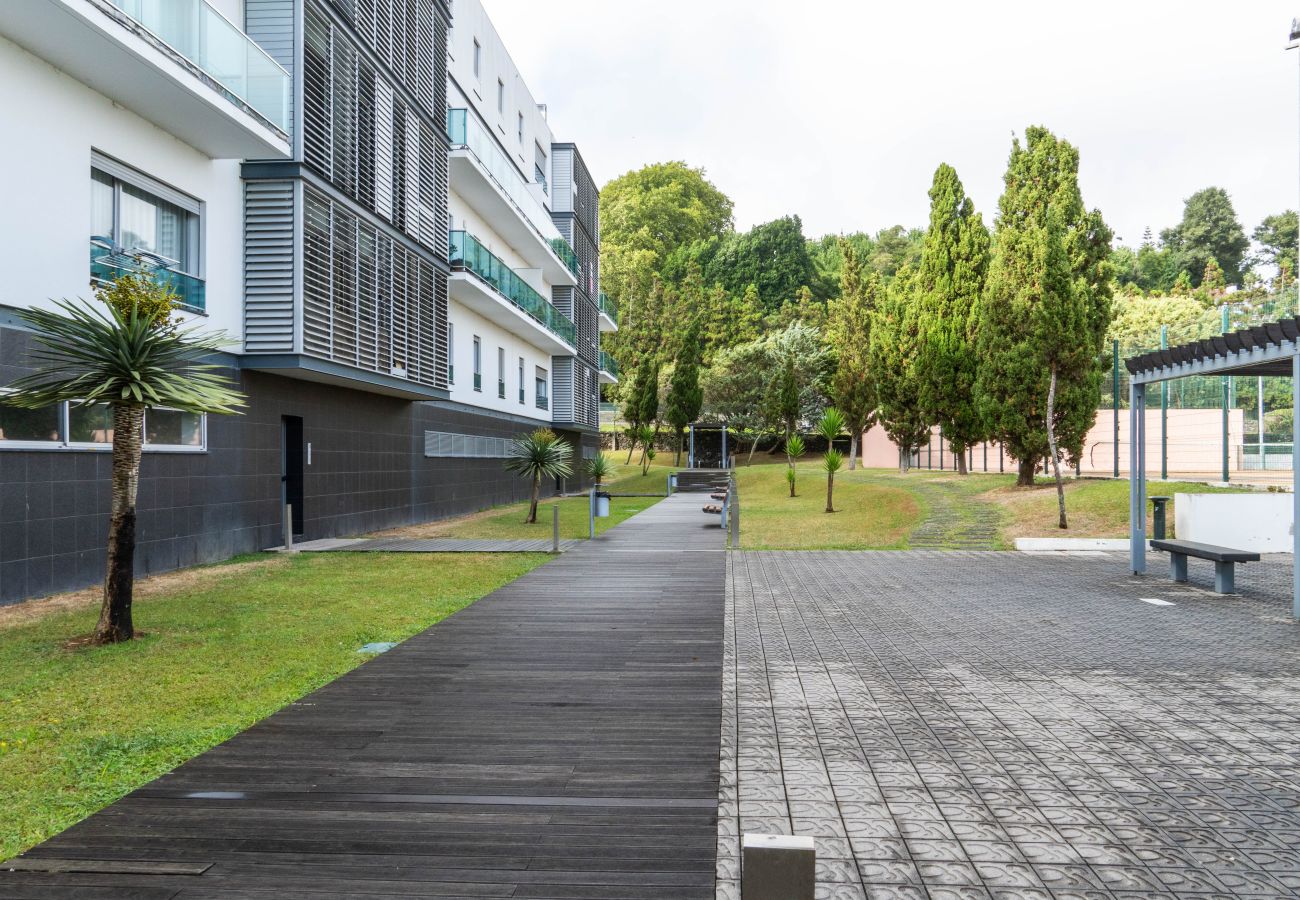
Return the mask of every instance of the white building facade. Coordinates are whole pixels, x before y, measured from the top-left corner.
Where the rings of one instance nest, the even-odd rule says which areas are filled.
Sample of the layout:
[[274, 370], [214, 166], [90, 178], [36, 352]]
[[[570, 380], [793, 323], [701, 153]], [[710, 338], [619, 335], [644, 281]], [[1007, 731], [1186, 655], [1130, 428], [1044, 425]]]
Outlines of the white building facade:
[[[91, 297], [94, 285], [141, 264], [177, 291], [185, 317], [229, 335], [232, 351], [219, 359], [249, 400], [244, 415], [203, 417], [166, 410], [147, 411], [137, 567], [144, 574], [279, 544], [288, 504], [294, 533], [306, 539], [356, 533], [471, 511], [525, 497], [528, 485], [503, 470], [507, 440], [542, 423], [557, 427], [583, 456], [596, 447], [596, 419], [575, 418], [572, 382], [557, 377], [593, 354], [565, 300], [583, 284], [584, 269], [563, 235], [547, 192], [555, 145], [548, 125], [476, 0], [8, 0], [0, 6], [0, 77], [10, 90], [0, 157], [10, 174], [0, 235], [13, 263], [0, 289], [0, 388], [31, 370], [32, 335], [20, 312], [58, 298]], [[89, 584], [101, 578], [107, 522], [110, 433], [100, 410], [73, 404], [30, 412], [0, 405], [0, 604]], [[598, 295], [598, 261], [584, 275]]]

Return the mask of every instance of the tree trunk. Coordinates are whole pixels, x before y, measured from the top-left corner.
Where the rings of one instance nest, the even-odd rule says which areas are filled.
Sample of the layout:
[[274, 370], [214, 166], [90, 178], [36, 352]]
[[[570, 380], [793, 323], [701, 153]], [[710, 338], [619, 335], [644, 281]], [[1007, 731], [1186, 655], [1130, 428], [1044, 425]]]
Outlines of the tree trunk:
[[747, 459], [747, 466], [752, 466], [752, 458], [761, 436], [756, 436], [751, 444], [751, 447]]
[[968, 474], [967, 457], [965, 448], [959, 449], [955, 447], [952, 448], [957, 461], [957, 473], [964, 476]]
[[632, 438], [629, 443], [628, 450], [628, 455], [626, 465], [630, 465], [633, 454], [634, 454], [637, 443], [636, 439]]
[[134, 633], [132, 616], [134, 561], [136, 538], [136, 508], [143, 437], [143, 408], [114, 404], [114, 433], [112, 455], [112, 502], [107, 551], [107, 568], [101, 612], [94, 636], [95, 643], [106, 644], [132, 640]]
[[910, 464], [910, 448], [899, 447], [899, 474], [904, 475], [908, 473]]
[[540, 474], [535, 474], [533, 478], [532, 484], [530, 506], [528, 515], [524, 524], [535, 524], [537, 519], [537, 514], [539, 498], [540, 478]]
[[789, 494], [790, 498], [796, 497], [796, 486], [795, 467], [791, 464], [789, 467], [789, 474], [788, 478], [789, 486]]
[[677, 437], [677, 446], [674, 466], [680, 469], [680, 461], [683, 447], [684, 435], [684, 430], [678, 430]]
[[1063, 483], [1055, 435], [1054, 416], [1054, 405], [1057, 380], [1057, 370], [1055, 365], [1052, 366], [1047, 406], [1047, 414], [1046, 425], [1051, 458], [1057, 490], [1059, 513], [1059, 529], [1068, 529]]
[[853, 472], [856, 468], [858, 452], [858, 435], [857, 431], [853, 431], [850, 436], [851, 440], [850, 448], [849, 463], [848, 469]]
[[834, 474], [828, 471], [826, 513], [834, 513], [833, 504], [833, 482]]
[[1017, 460], [1018, 472], [1016, 486], [1032, 487], [1034, 484], [1034, 480], [1036, 464], [1034, 460], [1031, 459], [1027, 460]]

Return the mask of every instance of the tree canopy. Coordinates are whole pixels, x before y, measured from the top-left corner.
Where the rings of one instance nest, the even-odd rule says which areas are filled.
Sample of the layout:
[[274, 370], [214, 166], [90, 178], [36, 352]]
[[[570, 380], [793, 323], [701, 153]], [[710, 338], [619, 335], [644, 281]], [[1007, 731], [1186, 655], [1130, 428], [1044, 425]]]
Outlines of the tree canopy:
[[1250, 244], [1237, 217], [1230, 198], [1224, 188], [1208, 187], [1195, 193], [1185, 201], [1183, 217], [1179, 224], [1161, 232], [1162, 243], [1182, 259], [1181, 269], [1189, 273], [1193, 286], [1199, 286], [1207, 264], [1213, 259], [1221, 269], [1228, 284], [1242, 284], [1244, 258]]

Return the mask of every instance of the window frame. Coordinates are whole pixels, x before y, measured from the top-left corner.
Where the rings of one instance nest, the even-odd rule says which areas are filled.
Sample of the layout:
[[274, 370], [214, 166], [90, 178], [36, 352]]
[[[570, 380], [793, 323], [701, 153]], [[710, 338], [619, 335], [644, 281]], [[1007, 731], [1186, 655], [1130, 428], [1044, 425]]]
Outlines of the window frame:
[[473, 335], [473, 390], [477, 392], [482, 392], [482, 362], [481, 339], [479, 335]]
[[481, 81], [482, 46], [476, 36], [473, 40], [472, 68], [475, 78]]
[[[79, 401], [62, 401], [58, 404], [59, 439], [48, 441], [23, 441], [0, 439], [0, 452], [14, 451], [77, 452], [106, 452], [112, 449], [112, 442], [72, 441], [70, 426], [70, 406]], [[198, 413], [200, 418], [199, 431], [200, 442], [196, 445], [143, 443], [142, 450], [147, 453], [206, 453], [208, 449], [208, 413]], [[0, 395], [12, 393], [12, 389], [0, 387]], [[159, 406], [159, 410], [179, 412], [185, 411]], [[148, 416], [148, 407], [144, 413]]]
[[505, 361], [506, 359], [504, 347], [499, 346], [497, 358], [498, 366], [498, 399], [506, 399]]
[[525, 361], [524, 356], [518, 357], [518, 401], [520, 405], [526, 405]]
[[194, 263], [189, 266], [179, 266], [172, 271], [206, 282], [206, 203], [139, 170], [92, 148], [90, 164], [92, 183], [95, 170], [112, 180], [114, 196], [112, 216], [113, 222], [111, 240], [120, 245], [122, 186], [126, 185], [179, 208], [194, 217], [193, 249]]
[[550, 371], [539, 366], [535, 370], [535, 407], [541, 409], [549, 411], [549, 379]]
[[497, 78], [497, 84], [498, 88], [497, 93], [497, 107], [499, 115], [504, 115], [505, 97], [505, 83], [503, 79]]

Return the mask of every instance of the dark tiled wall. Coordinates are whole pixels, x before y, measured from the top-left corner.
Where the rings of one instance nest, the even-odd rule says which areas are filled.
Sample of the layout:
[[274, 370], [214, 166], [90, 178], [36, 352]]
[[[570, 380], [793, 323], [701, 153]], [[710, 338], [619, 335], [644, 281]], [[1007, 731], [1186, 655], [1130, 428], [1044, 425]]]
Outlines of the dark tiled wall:
[[[505, 472], [500, 460], [428, 459], [423, 454], [425, 429], [511, 437], [525, 430], [519, 424], [472, 412], [254, 372], [234, 372], [250, 402], [243, 416], [209, 416], [207, 453], [145, 453], [138, 502], [140, 515], [136, 570], [142, 575], [220, 559], [281, 544], [280, 475], [281, 415], [302, 416], [312, 458], [304, 479], [305, 539], [347, 535], [455, 515], [526, 498], [527, 483]], [[102, 579], [110, 500], [110, 453], [84, 450], [0, 451], [0, 604], [94, 584]], [[0, 385], [20, 375], [27, 336], [23, 332], [0, 328]], [[594, 442], [595, 437], [574, 435], [568, 439]]]

